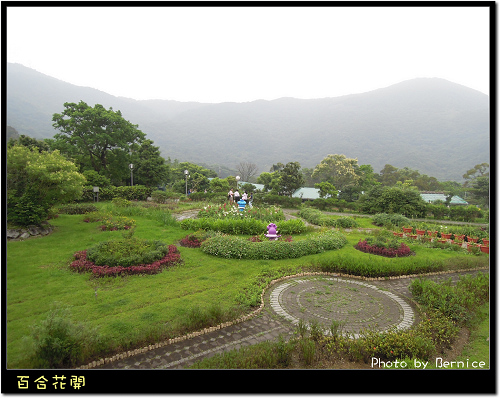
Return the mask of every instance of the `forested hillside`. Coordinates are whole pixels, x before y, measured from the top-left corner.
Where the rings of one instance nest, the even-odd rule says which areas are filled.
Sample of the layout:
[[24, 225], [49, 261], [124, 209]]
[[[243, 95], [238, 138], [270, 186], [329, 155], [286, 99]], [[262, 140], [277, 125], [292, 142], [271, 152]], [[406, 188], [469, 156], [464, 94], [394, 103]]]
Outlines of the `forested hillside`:
[[377, 173], [387, 164], [399, 167], [408, 167], [442, 180], [462, 181], [462, 175], [476, 164], [489, 162], [489, 97], [475, 90], [441, 79], [414, 79], [366, 93], [330, 98], [308, 100], [289, 98], [283, 98], [271, 101], [260, 100], [251, 102], [210, 104], [157, 100], [139, 101], [113, 96], [97, 90], [69, 84], [17, 64], [7, 64], [7, 124], [23, 134], [36, 138], [50, 138], [56, 133], [52, 126], [52, 114], [62, 112], [64, 102], [78, 102], [82, 100], [92, 106], [97, 103], [121, 111], [124, 118], [134, 124], [160, 147], [163, 157], [185, 161], [234, 168], [242, 161], [253, 162], [259, 167], [259, 172], [267, 171], [274, 163], [296, 161], [303, 167], [315, 167], [327, 154], [344, 154], [349, 157], [357, 157], [359, 164], [371, 164]]

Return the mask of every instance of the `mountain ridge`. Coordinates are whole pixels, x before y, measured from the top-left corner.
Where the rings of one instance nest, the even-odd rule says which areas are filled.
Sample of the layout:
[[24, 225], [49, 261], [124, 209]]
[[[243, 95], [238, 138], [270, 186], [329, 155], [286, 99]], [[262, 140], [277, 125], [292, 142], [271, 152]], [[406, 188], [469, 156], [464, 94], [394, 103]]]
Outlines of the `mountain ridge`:
[[134, 124], [159, 146], [165, 158], [236, 168], [240, 161], [256, 162], [260, 172], [267, 171], [273, 164], [297, 161], [304, 167], [312, 168], [329, 154], [339, 153], [358, 158], [358, 164], [371, 164], [377, 173], [388, 163], [396, 167], [408, 167], [441, 180], [461, 180], [462, 175], [476, 164], [489, 161], [489, 96], [478, 91], [440, 78], [416, 78], [364, 93], [316, 99], [301, 99], [286, 97], [273, 100], [258, 100], [246, 102], [199, 103], [168, 100], [138, 100], [114, 96], [92, 88], [75, 86], [18, 64], [7, 63], [7, 123], [19, 132], [36, 138], [51, 138], [57, 131], [52, 128], [52, 114], [63, 112], [63, 102], [78, 102], [82, 100], [92, 106], [97, 103], [121, 111], [124, 118]]

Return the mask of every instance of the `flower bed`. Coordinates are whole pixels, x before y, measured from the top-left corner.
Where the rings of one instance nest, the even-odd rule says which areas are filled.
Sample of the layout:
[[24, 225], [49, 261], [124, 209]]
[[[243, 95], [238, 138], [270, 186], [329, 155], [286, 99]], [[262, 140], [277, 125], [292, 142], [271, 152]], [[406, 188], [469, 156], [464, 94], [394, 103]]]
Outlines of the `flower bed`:
[[232, 219], [250, 218], [267, 222], [285, 221], [285, 216], [282, 210], [275, 206], [270, 206], [269, 208], [255, 207], [249, 208], [248, 206], [241, 212], [237, 207], [225, 204], [217, 206], [208, 205], [198, 212], [198, 218]]
[[253, 242], [247, 239], [225, 235], [217, 235], [209, 239], [202, 243], [201, 248], [204, 253], [225, 258], [250, 259], [268, 259], [275, 260], [301, 257], [307, 255], [320, 253], [329, 250], [341, 249], [347, 242], [346, 236], [337, 231], [328, 231], [303, 240], [293, 241], [271, 241]]
[[177, 264], [181, 261], [180, 255], [176, 246], [174, 245], [169, 245], [167, 254], [162, 258], [149, 264], [140, 264], [126, 267], [120, 266], [109, 266], [105, 265], [99, 266], [87, 259], [87, 250], [79, 251], [74, 254], [75, 259], [70, 265], [70, 269], [77, 272], [92, 272], [93, 276], [95, 277], [135, 275], [140, 274], [152, 275], [161, 272], [163, 268]]
[[387, 257], [404, 257], [409, 256], [414, 254], [408, 246], [404, 243], [400, 243], [399, 247], [388, 247], [376, 245], [372, 245], [367, 242], [367, 240], [362, 241], [360, 240], [354, 247], [358, 250], [363, 252], [377, 255]]
[[[197, 219], [185, 219], [179, 222], [181, 229], [192, 230], [216, 231], [228, 234], [243, 235], [258, 235], [267, 231], [268, 222], [250, 218], [234, 219], [224, 219], [201, 218]], [[280, 234], [295, 235], [302, 233], [306, 230], [306, 226], [302, 220], [294, 219], [276, 222], [277, 228]]]
[[83, 219], [84, 222], [99, 222], [103, 223], [98, 227], [103, 231], [128, 230], [135, 226], [136, 223], [135, 220], [128, 217], [122, 216], [114, 216], [108, 213], [93, 212], [87, 214]]

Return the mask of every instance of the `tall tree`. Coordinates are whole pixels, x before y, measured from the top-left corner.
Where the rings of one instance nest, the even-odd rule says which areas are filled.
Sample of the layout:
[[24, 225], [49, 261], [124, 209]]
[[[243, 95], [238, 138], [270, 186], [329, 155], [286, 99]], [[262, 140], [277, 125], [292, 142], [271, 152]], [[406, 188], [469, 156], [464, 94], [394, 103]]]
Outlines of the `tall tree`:
[[169, 174], [169, 168], [164, 159], [160, 153], [159, 147], [154, 146], [152, 140], [146, 139], [141, 144], [137, 151], [132, 155], [132, 164], [134, 164], [134, 182], [149, 187], [154, 187], [167, 182]]
[[336, 189], [342, 192], [346, 189], [356, 185], [360, 179], [360, 176], [356, 172], [358, 168], [357, 159], [353, 158], [348, 158], [344, 155], [337, 154], [333, 155], [330, 154], [321, 161], [316, 167], [312, 175], [313, 179], [317, 177], [322, 181], [328, 182], [335, 186]]
[[[93, 107], [87, 105], [83, 100], [78, 103], [64, 103], [65, 111], [53, 115], [53, 127], [62, 131], [54, 136], [53, 146], [73, 157], [82, 165], [89, 164], [95, 171], [110, 175], [108, 167], [114, 157], [119, 158], [121, 163], [125, 158], [125, 162], [129, 161], [128, 154], [132, 145], [140, 142], [145, 138], [145, 134], [140, 131], [137, 126], [124, 119], [120, 111], [106, 110], [102, 105], [97, 104]], [[126, 168], [127, 164], [121, 166]]]
[[67, 159], [56, 150], [51, 152], [44, 151], [40, 152], [36, 149], [32, 149], [25, 146], [17, 145], [7, 149], [7, 205], [9, 221], [22, 225], [37, 224], [47, 218], [51, 206], [75, 199], [81, 196], [86, 179], [78, 170], [75, 164]]
[[301, 167], [299, 162], [289, 162], [281, 169], [277, 172], [279, 176], [280, 180], [280, 192], [284, 195], [290, 196], [298, 189], [303, 186], [304, 182], [303, 176], [301, 172]]
[[237, 170], [240, 176], [242, 181], [246, 182], [250, 182], [250, 179], [256, 175], [257, 171], [257, 167], [255, 163], [245, 162], [240, 162], [238, 166], [237, 165]]

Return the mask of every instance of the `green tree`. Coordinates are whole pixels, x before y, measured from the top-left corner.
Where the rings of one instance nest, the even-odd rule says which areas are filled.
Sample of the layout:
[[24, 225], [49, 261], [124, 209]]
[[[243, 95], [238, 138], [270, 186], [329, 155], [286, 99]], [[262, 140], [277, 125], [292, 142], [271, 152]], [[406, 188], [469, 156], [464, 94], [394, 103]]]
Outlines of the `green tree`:
[[230, 186], [229, 182], [227, 178], [223, 179], [216, 177], [211, 180], [209, 184], [209, 190], [212, 192], [224, 193], [225, 194], [230, 191]]
[[468, 191], [472, 194], [472, 201], [484, 208], [489, 208], [489, 189], [490, 181], [489, 176], [482, 176], [476, 178], [472, 181], [471, 185]]
[[371, 214], [381, 213], [396, 214], [401, 214], [410, 217], [417, 217], [424, 216], [426, 212], [426, 204], [416, 188], [403, 183], [400, 183], [392, 187], [375, 186], [366, 194], [361, 197], [359, 201], [360, 207], [362, 211]]
[[51, 146], [72, 157], [82, 166], [88, 165], [97, 172], [101, 172], [109, 177], [113, 174], [108, 167], [118, 158], [120, 165], [119, 175], [124, 174], [130, 160], [129, 153], [133, 145], [139, 143], [145, 138], [145, 134], [140, 131], [137, 126], [124, 119], [120, 111], [106, 110], [102, 105], [97, 104], [93, 107], [87, 105], [83, 100], [78, 103], [64, 103], [65, 110], [61, 113], [52, 114], [53, 127], [62, 131], [54, 136], [54, 140], [50, 141]]
[[49, 146], [46, 142], [42, 140], [38, 140], [25, 135], [21, 135], [16, 139], [10, 139], [7, 144], [9, 148], [16, 145], [24, 146], [40, 152], [45, 151], [49, 151]]
[[133, 154], [132, 159], [134, 177], [134, 183], [140, 184], [149, 187], [155, 187], [167, 182], [169, 175], [169, 167], [160, 153], [159, 147], [154, 146], [152, 140], [146, 139], [141, 144], [137, 151]]
[[322, 160], [316, 167], [312, 175], [312, 178], [318, 178], [321, 182], [325, 181], [330, 183], [335, 186], [338, 191], [342, 192], [347, 189], [357, 185], [360, 177], [357, 173], [358, 166], [357, 159], [352, 158], [348, 158], [344, 155], [334, 154], [336, 155], [329, 155]]
[[15, 146], [7, 149], [7, 198], [8, 220], [20, 225], [39, 224], [47, 218], [50, 207], [56, 204], [66, 202], [81, 197], [86, 180], [84, 176], [78, 172], [78, 169], [74, 163], [68, 160], [56, 150], [52, 152], [39, 152], [24, 146]]
[[476, 165], [471, 169], [466, 172], [462, 177], [467, 181], [463, 184], [466, 191], [472, 194], [472, 198], [468, 199], [471, 203], [477, 204], [484, 207], [489, 207], [489, 187], [490, 183], [489, 172], [489, 163], [482, 163]]
[[291, 196], [296, 190], [303, 186], [304, 182], [303, 176], [301, 172], [301, 167], [299, 162], [288, 162], [283, 168], [277, 171], [279, 178], [279, 188], [280, 193], [287, 196]]
[[319, 189], [320, 193], [319, 191], [320, 198], [324, 198], [328, 196], [336, 198], [335, 197], [337, 196], [338, 192], [332, 184], [328, 182], [320, 182], [322, 183], [317, 183], [313, 186], [318, 189]]

